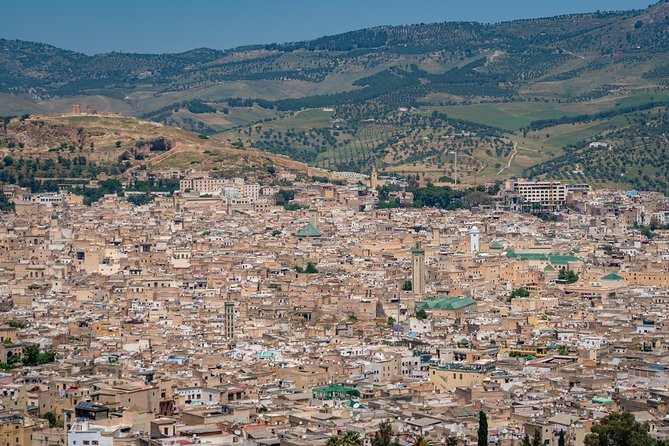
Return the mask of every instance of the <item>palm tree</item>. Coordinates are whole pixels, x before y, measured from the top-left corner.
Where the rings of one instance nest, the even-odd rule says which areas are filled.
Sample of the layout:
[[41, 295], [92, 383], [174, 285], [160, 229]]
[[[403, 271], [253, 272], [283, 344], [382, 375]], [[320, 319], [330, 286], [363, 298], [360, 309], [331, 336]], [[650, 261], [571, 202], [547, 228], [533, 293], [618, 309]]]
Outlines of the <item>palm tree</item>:
[[428, 439], [423, 436], [417, 436], [414, 440], [412, 444], [412, 446], [435, 446], [435, 444], [433, 440]]
[[348, 431], [344, 433], [337, 436], [330, 436], [325, 446], [362, 446], [362, 440], [358, 432]]
[[342, 435], [340, 439], [340, 446], [359, 446], [363, 443], [358, 432], [348, 431]]

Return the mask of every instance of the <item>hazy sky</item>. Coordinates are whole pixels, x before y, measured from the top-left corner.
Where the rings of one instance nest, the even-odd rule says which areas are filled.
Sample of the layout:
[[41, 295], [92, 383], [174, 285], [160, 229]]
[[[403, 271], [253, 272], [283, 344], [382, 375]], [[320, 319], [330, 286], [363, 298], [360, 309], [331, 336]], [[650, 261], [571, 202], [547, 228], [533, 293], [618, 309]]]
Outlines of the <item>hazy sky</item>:
[[62, 48], [80, 51], [90, 54], [113, 51], [136, 52], [177, 52], [200, 47], [224, 49], [247, 44], [281, 42], [308, 39], [378, 25], [425, 23], [459, 20], [490, 22], [522, 18], [539, 17], [576, 12], [644, 8], [655, 1], [645, 0], [351, 0], [77, 0], [34, 0], [2, 2], [0, 26], [0, 38], [19, 39], [48, 43]]

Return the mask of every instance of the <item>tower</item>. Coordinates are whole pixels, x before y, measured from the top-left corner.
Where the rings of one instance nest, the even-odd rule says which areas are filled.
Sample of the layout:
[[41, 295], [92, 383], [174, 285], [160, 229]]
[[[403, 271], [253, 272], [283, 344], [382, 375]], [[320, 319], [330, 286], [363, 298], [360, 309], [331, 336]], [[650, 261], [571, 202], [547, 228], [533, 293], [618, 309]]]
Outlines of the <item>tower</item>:
[[432, 237], [433, 243], [433, 245], [439, 246], [441, 243], [441, 239], [440, 234], [441, 232], [439, 227], [433, 227], [432, 230], [433, 239]]
[[477, 226], [473, 226], [470, 230], [470, 252], [474, 253], [478, 253], [480, 251], [479, 236], [479, 230]]
[[234, 314], [234, 308], [235, 304], [231, 301], [226, 301], [224, 304], [224, 310], [225, 332], [225, 337], [228, 339], [233, 339], [235, 331]]
[[370, 187], [372, 188], [376, 188], [378, 185], [378, 173], [375, 167], [372, 167], [371, 173], [370, 176]]
[[427, 180], [424, 172], [420, 172], [418, 175], [418, 181], [419, 187], [427, 187]]
[[412, 255], [412, 290], [415, 295], [423, 295], [425, 292], [425, 283], [424, 270], [425, 260], [424, 251], [421, 247], [420, 242], [416, 242], [415, 247], [410, 251]]

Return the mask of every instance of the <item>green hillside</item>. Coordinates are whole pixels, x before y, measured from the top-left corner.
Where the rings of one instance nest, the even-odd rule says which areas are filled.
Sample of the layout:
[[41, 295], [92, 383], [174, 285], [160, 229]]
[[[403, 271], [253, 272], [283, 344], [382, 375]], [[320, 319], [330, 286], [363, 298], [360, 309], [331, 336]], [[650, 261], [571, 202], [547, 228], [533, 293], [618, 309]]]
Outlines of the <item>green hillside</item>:
[[[669, 99], [669, 3], [663, 1], [643, 10], [588, 13], [490, 24], [459, 22], [377, 27], [306, 41], [263, 45], [225, 50], [199, 49], [176, 54], [136, 54], [112, 53], [89, 56], [43, 44], [0, 39], [0, 114], [68, 112], [74, 102], [132, 115], [291, 157], [333, 170], [367, 171], [372, 166], [401, 174], [427, 173], [434, 182], [454, 174], [454, 152], [459, 152], [459, 177], [466, 182], [491, 181], [514, 175], [553, 175], [555, 167], [579, 172], [579, 180], [609, 181], [597, 175], [600, 170], [574, 165], [596, 163], [595, 157], [575, 155], [594, 140], [604, 140], [620, 130], [635, 139], [640, 119]], [[616, 177], [616, 182], [667, 190], [662, 168], [641, 168]], [[661, 158], [643, 159], [648, 164], [662, 163]], [[629, 139], [628, 150], [641, 150]]]

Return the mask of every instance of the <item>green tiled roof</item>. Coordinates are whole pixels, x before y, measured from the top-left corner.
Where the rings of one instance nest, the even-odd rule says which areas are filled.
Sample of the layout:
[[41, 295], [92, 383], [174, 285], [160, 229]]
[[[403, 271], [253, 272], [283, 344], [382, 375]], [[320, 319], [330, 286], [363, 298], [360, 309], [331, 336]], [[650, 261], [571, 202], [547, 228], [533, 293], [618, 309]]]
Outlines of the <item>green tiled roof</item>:
[[297, 236], [302, 237], [319, 237], [322, 235], [320, 231], [310, 222], [303, 227], [303, 228], [298, 231]]
[[619, 280], [623, 280], [623, 277], [620, 276], [614, 273], [611, 273], [600, 278], [603, 280], [614, 280], [618, 281]]
[[450, 297], [438, 298], [432, 297], [421, 301], [417, 301], [415, 305], [418, 308], [422, 308], [432, 310], [456, 310], [477, 304], [471, 297]]
[[490, 249], [503, 249], [504, 247], [502, 244], [496, 241], [492, 243], [491, 242], [490, 247], [489, 245]]
[[544, 269], [544, 271], [555, 271], [555, 269], [552, 265], [548, 264]]
[[340, 397], [346, 396], [351, 397], [360, 397], [360, 392], [355, 388], [336, 384], [332, 384], [326, 387], [313, 388], [313, 393], [316, 398], [322, 399], [324, 398], [331, 399], [335, 396]]
[[569, 261], [570, 262], [582, 261], [582, 259], [572, 255], [559, 254], [549, 253], [551, 254], [535, 253], [516, 253], [510, 250], [507, 254], [507, 258], [517, 258], [521, 260], [528, 261], [547, 261], [552, 264], [566, 265]]
[[549, 254], [547, 256], [549, 261], [553, 264], [566, 264], [569, 262], [573, 262], [582, 261], [582, 259], [572, 255]]
[[596, 397], [591, 399], [592, 402], [598, 404], [610, 404], [614, 402], [612, 399], [604, 397]]

